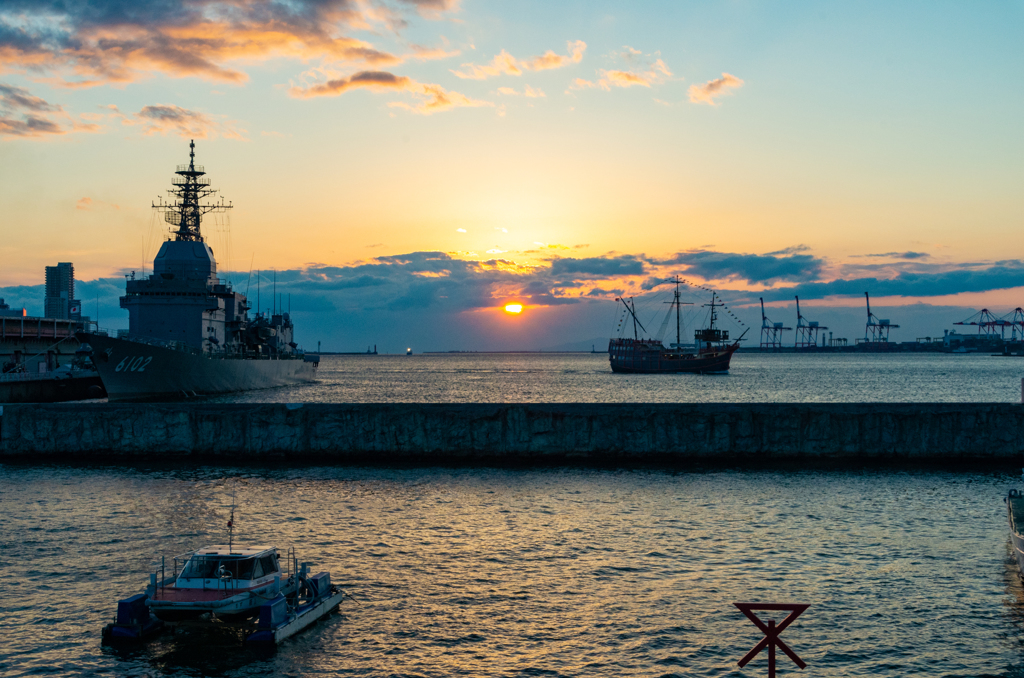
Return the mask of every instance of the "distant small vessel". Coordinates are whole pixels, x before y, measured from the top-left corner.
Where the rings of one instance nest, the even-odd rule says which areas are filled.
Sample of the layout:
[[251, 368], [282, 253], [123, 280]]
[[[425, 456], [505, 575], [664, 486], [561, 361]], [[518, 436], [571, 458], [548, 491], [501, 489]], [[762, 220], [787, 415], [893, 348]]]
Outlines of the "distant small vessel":
[[413, 353], [413, 352], [411, 348], [407, 348], [406, 356], [407, 355], [412, 355]]
[[639, 331], [644, 329], [636, 315], [634, 307], [623, 298], [616, 299], [623, 303], [632, 318], [634, 326], [634, 339], [620, 338], [611, 339], [609, 345], [609, 358], [612, 371], [618, 373], [728, 373], [732, 356], [739, 347], [742, 336], [729, 344], [728, 332], [714, 327], [717, 319], [716, 310], [721, 304], [716, 302], [716, 295], [712, 292], [709, 327], [695, 331], [695, 346], [693, 351], [685, 350], [681, 341], [680, 298], [679, 287], [683, 280], [677, 277], [672, 280], [675, 284], [673, 303], [676, 313], [676, 343], [667, 349], [660, 340], [639, 338]]

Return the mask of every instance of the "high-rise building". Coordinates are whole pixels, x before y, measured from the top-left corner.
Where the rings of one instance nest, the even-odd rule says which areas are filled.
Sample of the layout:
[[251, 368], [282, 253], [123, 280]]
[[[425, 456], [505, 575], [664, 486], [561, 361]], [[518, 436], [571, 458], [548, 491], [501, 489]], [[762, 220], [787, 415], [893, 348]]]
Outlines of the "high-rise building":
[[44, 316], [48, 318], [61, 319], [71, 319], [71, 309], [76, 306], [80, 316], [81, 303], [74, 299], [74, 265], [69, 262], [62, 262], [45, 268], [45, 285]]

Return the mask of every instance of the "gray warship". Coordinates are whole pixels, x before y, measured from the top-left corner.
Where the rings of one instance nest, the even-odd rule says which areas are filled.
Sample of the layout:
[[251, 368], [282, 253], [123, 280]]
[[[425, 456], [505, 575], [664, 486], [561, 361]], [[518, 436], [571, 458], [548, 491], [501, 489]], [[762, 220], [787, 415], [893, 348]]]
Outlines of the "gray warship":
[[129, 312], [129, 330], [115, 338], [98, 333], [78, 332], [78, 340], [93, 347], [93, 360], [109, 400], [169, 400], [311, 382], [316, 378], [319, 356], [304, 354], [293, 340], [293, 324], [287, 312], [260, 313], [250, 319], [246, 296], [233, 290], [230, 283], [217, 277], [215, 254], [202, 236], [200, 228], [203, 215], [230, 209], [232, 204], [211, 198], [216, 194], [202, 166], [195, 165], [195, 143], [190, 143], [189, 165], [178, 165], [167, 200], [152, 204], [172, 227], [173, 238], [164, 241], [153, 263], [152, 275], [136, 279], [132, 273], [119, 304]]

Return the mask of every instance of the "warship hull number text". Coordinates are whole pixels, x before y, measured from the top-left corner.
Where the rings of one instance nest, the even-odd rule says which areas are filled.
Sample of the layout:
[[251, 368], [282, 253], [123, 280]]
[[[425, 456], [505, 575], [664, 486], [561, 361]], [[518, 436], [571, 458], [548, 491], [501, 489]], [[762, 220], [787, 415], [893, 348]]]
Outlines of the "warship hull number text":
[[153, 357], [131, 356], [125, 358], [116, 366], [115, 371], [118, 372], [124, 371], [139, 372], [143, 372], [153, 359]]

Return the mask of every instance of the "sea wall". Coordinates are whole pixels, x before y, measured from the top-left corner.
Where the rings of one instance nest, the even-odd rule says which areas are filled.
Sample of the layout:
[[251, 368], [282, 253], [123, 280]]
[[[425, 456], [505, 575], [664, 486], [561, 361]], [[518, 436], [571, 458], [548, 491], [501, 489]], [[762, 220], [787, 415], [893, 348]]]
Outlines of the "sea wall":
[[1024, 406], [1010, 404], [451, 404], [78, 404], [4, 405], [0, 414], [0, 460], [92, 459], [117, 456], [142, 461], [190, 458], [246, 460], [307, 459], [329, 462], [366, 461], [377, 462], [470, 460], [524, 462], [591, 460], [602, 461], [686, 461], [794, 459], [1014, 460], [1024, 454]]

